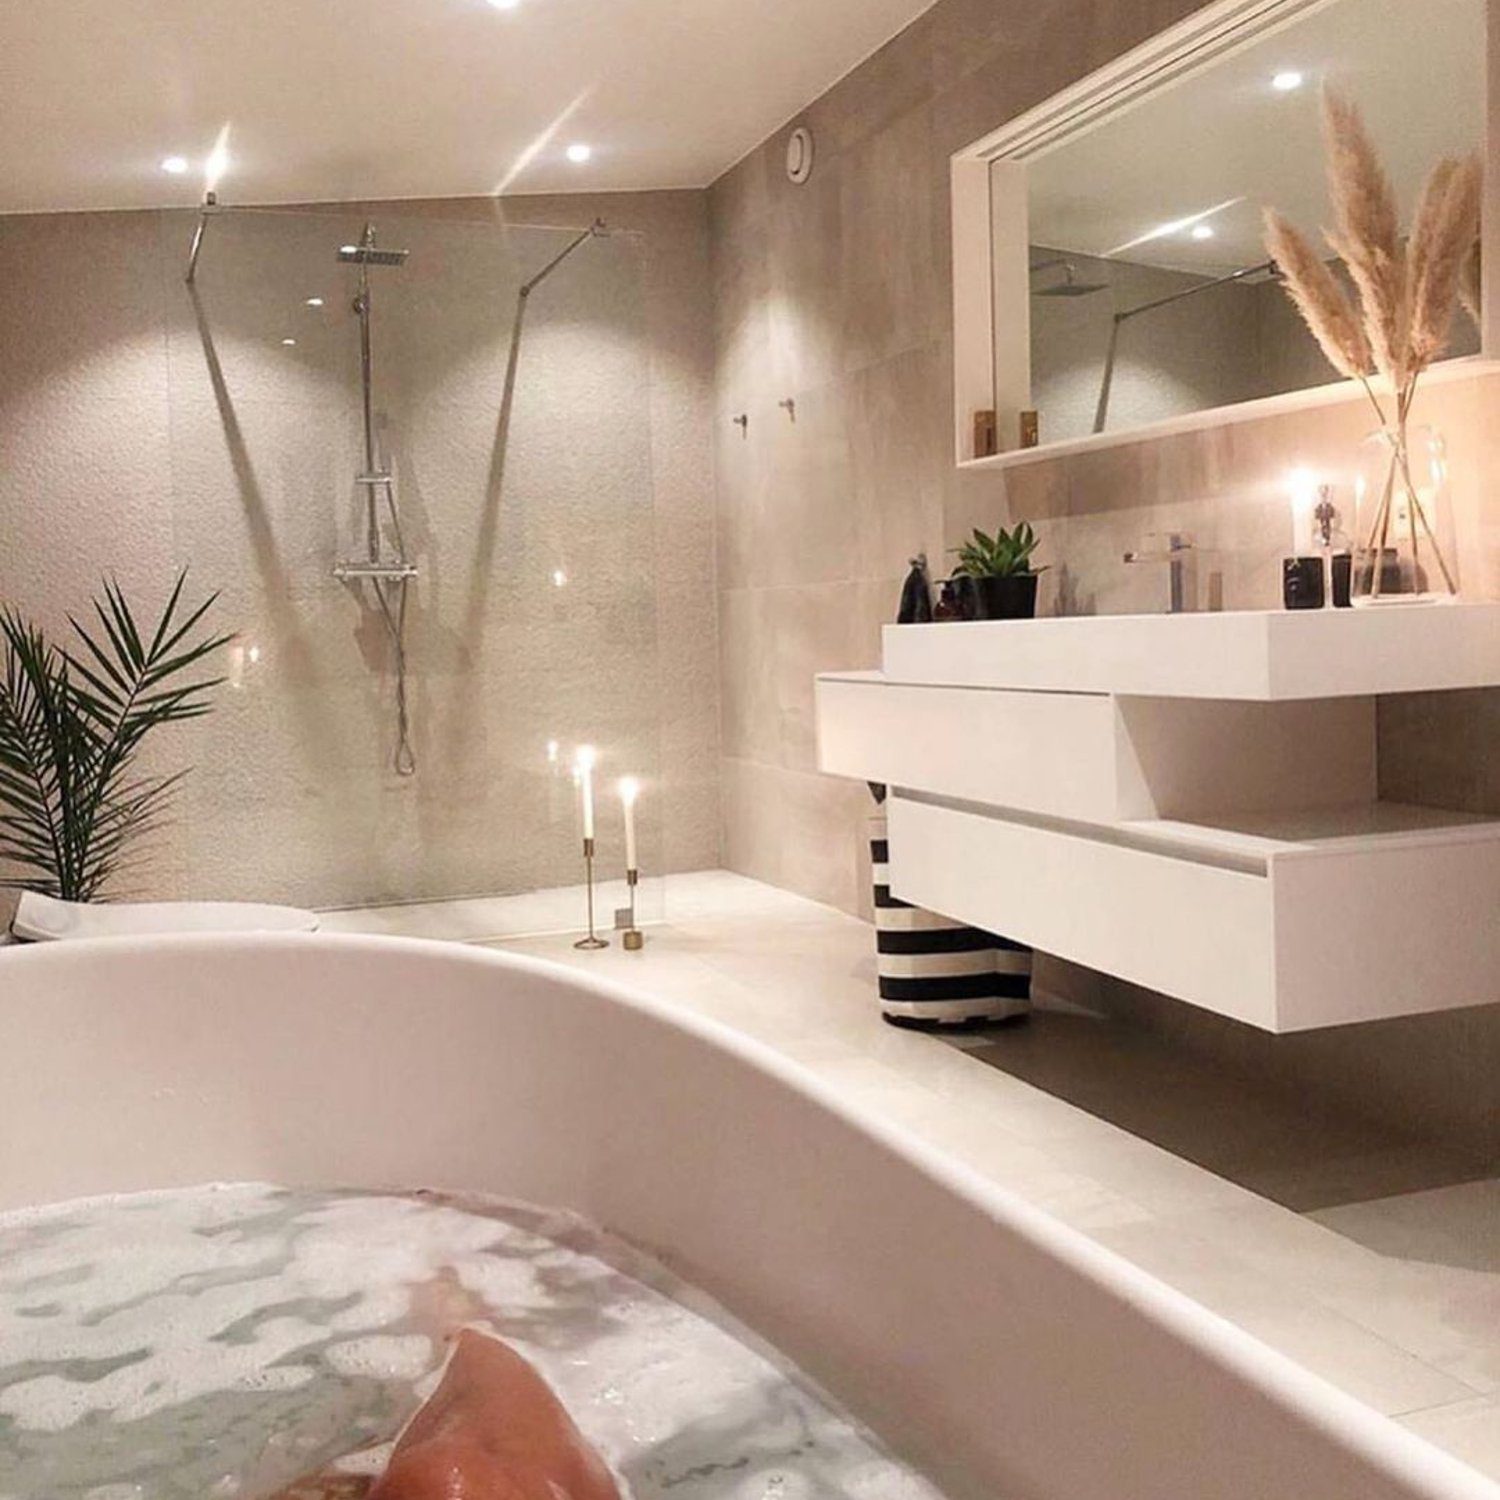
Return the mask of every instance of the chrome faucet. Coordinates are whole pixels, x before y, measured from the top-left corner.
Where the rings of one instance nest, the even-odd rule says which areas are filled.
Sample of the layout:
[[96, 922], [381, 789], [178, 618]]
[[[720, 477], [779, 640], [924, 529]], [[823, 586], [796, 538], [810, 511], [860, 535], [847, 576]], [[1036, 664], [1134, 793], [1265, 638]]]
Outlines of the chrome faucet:
[[1191, 538], [1180, 532], [1148, 534], [1141, 549], [1126, 552], [1123, 559], [1126, 564], [1166, 562], [1169, 568], [1169, 612], [1173, 614], [1196, 611], [1197, 591], [1195, 549]]

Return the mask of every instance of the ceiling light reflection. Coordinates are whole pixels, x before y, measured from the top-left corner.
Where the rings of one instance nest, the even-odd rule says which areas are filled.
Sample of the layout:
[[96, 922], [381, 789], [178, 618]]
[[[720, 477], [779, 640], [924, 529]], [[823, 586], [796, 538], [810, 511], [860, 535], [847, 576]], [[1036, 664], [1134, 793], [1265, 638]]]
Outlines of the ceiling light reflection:
[[1116, 256], [1150, 242], [1189, 232], [1196, 226], [1226, 210], [1244, 202], [1246, 198], [1242, 195], [1216, 204], [1206, 209], [1160, 225], [1142, 235], [1106, 251], [1105, 258]]

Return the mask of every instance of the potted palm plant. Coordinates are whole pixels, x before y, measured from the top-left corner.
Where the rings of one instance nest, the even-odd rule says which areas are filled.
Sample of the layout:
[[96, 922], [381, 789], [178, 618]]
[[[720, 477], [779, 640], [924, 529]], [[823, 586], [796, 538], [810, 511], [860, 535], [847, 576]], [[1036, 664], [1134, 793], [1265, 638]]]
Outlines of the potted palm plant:
[[142, 773], [135, 761], [144, 741], [157, 728], [207, 714], [210, 694], [220, 679], [202, 676], [204, 661], [232, 638], [208, 632], [202, 622], [216, 595], [190, 609], [182, 605], [183, 573], [157, 621], [139, 625], [118, 584], [107, 583], [103, 600], [95, 600], [92, 628], [71, 619], [73, 637], [68, 647], [56, 646], [39, 627], [9, 609], [0, 609], [0, 863], [16, 873], [0, 874], [0, 888], [31, 890], [72, 902], [93, 901], [123, 868], [136, 842], [159, 824], [183, 771], [165, 775]]
[[972, 607], [968, 612], [973, 618], [989, 620], [1034, 618], [1040, 570], [1031, 561], [1039, 541], [1030, 523], [1022, 521], [1009, 531], [1002, 527], [991, 536], [976, 528], [970, 540], [956, 550], [959, 559], [954, 575], [963, 580]]

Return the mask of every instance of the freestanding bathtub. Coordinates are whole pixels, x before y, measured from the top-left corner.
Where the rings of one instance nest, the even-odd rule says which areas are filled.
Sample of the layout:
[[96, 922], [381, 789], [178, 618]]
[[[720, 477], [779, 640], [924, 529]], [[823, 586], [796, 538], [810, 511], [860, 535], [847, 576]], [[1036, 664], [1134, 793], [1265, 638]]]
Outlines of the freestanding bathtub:
[[1030, 1500], [1389, 1500], [1396, 1496], [1500, 1500], [1499, 1488], [1081, 1237], [936, 1154], [845, 1108], [810, 1077], [757, 1044], [569, 971], [484, 951], [408, 941], [330, 936], [113, 940], [0, 952], [0, 1208], [210, 1181], [257, 1180], [296, 1185], [471, 1190], [575, 1210], [648, 1250], [771, 1341], [957, 1497]]

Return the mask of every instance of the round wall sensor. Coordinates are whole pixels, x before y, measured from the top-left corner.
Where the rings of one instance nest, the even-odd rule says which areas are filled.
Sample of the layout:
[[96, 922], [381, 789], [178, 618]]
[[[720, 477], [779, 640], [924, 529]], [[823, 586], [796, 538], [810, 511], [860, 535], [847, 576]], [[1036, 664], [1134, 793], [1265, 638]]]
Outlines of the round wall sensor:
[[797, 127], [788, 139], [786, 165], [788, 178], [795, 184], [803, 184], [811, 177], [814, 160], [814, 141], [811, 131], [805, 127]]

